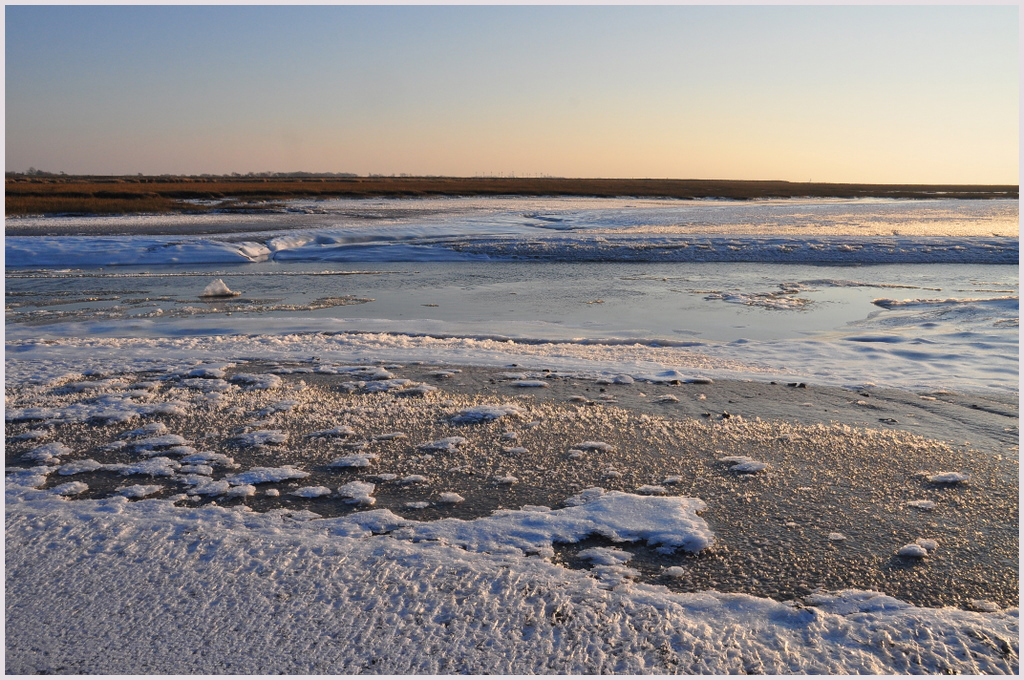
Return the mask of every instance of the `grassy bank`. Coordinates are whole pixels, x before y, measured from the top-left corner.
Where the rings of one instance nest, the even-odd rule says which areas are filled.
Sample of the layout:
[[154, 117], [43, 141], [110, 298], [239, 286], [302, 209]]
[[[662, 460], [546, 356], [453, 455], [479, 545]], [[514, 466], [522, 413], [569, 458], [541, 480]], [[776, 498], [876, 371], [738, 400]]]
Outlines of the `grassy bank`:
[[[45, 177], [9, 175], [5, 183], [5, 215], [10, 216], [48, 214], [97, 214], [199, 212], [214, 208], [258, 211], [263, 201], [278, 201], [293, 198], [348, 198], [500, 195], [675, 198], [682, 199], [717, 198], [741, 200], [800, 197], [862, 198], [866, 197], [915, 199], [940, 197], [980, 199], [1018, 198], [1018, 185], [900, 185], [801, 183], [774, 181], [626, 179], [371, 177], [338, 178], [334, 177], [271, 178], [233, 177], [192, 178], [188, 177]], [[196, 200], [215, 203], [197, 205]]]

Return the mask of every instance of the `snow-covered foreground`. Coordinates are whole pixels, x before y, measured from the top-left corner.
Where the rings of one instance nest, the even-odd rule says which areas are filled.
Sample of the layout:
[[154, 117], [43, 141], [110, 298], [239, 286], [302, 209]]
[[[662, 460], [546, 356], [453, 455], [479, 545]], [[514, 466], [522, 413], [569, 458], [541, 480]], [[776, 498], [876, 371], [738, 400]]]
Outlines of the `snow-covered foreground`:
[[[1018, 673], [1017, 280], [1004, 264], [1017, 262], [1017, 202], [785, 201], [747, 202], [513, 199], [294, 202], [288, 214], [38, 219], [38, 228], [97, 235], [6, 238], [8, 267], [158, 266], [161, 271], [8, 271], [6, 342], [6, 671], [17, 673]], [[416, 271], [331, 272], [309, 262], [418, 262]], [[806, 270], [810, 261], [863, 267], [856, 276]], [[160, 237], [162, 221], [194, 227], [201, 237]], [[242, 293], [209, 303], [200, 292]], [[919, 263], [892, 271], [882, 263]]]
[[41, 491], [10, 498], [7, 509], [7, 673], [766, 673], [1018, 673], [1018, 610], [984, 613], [914, 607], [877, 593], [854, 591], [818, 595], [800, 606], [738, 594], [680, 593], [614, 579], [603, 581], [512, 550], [490, 555], [436, 541], [418, 542], [373, 535], [357, 518], [306, 521], [213, 507], [183, 511], [162, 500], [67, 501]]

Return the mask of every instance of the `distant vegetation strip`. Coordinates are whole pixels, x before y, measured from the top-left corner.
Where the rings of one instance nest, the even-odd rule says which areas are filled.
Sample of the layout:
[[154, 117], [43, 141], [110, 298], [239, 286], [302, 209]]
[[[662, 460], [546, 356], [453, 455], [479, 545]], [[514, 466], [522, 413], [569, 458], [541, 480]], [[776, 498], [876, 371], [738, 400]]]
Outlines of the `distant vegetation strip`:
[[1018, 185], [936, 185], [848, 184], [772, 181], [638, 179], [378, 177], [303, 176], [299, 177], [114, 177], [6, 175], [5, 211], [7, 216], [51, 214], [129, 214], [234, 210], [252, 212], [280, 208], [272, 202], [298, 198], [355, 198], [518, 195], [531, 196], [630, 197], [691, 199], [712, 198], [741, 200], [804, 197], [863, 198], [958, 198], [971, 199], [1018, 198]]

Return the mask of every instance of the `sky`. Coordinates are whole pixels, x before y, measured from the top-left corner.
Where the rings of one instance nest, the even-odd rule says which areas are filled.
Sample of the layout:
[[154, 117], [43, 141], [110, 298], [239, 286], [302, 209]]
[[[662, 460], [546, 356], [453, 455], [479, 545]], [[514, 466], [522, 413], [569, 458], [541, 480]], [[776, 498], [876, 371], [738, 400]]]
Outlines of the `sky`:
[[1017, 5], [993, 6], [97, 6], [7, 6], [5, 10], [6, 169], [86, 174], [184, 174], [285, 171], [465, 176], [766, 179], [833, 182], [1018, 184], [1019, 177], [1019, 21]]

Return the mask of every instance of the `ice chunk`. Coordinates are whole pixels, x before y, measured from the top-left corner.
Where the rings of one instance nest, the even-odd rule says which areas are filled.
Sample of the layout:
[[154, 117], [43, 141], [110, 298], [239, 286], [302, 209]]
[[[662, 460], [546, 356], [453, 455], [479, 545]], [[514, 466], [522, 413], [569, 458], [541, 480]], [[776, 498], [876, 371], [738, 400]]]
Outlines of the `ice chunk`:
[[44, 464], [51, 463], [55, 464], [60, 462], [58, 457], [67, 455], [72, 453], [72, 449], [66, 445], [60, 442], [51, 442], [35, 448], [23, 455], [23, 458], [37, 463]]
[[727, 456], [718, 459], [718, 462], [732, 464], [730, 470], [735, 472], [751, 474], [763, 471], [768, 467], [766, 463], [758, 461], [746, 456]]
[[212, 480], [195, 485], [191, 493], [198, 495], [218, 496], [227, 493], [230, 489], [231, 485], [226, 480]]
[[367, 467], [371, 465], [371, 460], [379, 457], [374, 454], [358, 454], [338, 458], [329, 463], [327, 467]]
[[588, 450], [607, 451], [611, 451], [615, 448], [607, 443], [600, 441], [585, 441], [575, 445], [573, 448], [579, 450], [587, 451]]
[[505, 404], [499, 405], [485, 404], [463, 409], [452, 418], [452, 422], [457, 424], [489, 422], [507, 416], [521, 417], [525, 414], [522, 409], [512, 404]]
[[916, 543], [908, 544], [904, 546], [897, 551], [897, 555], [901, 557], [912, 558], [922, 558], [926, 557], [928, 553], [927, 549]]
[[511, 383], [511, 386], [519, 388], [546, 388], [550, 386], [547, 382], [540, 380], [517, 380]]
[[215, 298], [222, 298], [238, 296], [241, 293], [230, 290], [223, 280], [218, 278], [208, 284], [200, 295], [200, 297]]
[[428, 451], [436, 451], [453, 452], [459, 446], [467, 442], [466, 438], [458, 436], [452, 436], [418, 446], [418, 449]]
[[58, 474], [65, 476], [94, 471], [104, 469], [106, 466], [90, 458], [71, 462], [61, 466], [58, 470]]
[[55, 494], [63, 496], [67, 496], [81, 494], [89, 489], [88, 485], [79, 481], [73, 481], [52, 488], [50, 491]]
[[374, 484], [366, 482], [353, 481], [338, 488], [337, 493], [339, 497], [347, 499], [347, 502], [365, 506], [372, 506], [377, 501], [372, 495], [375, 488]]
[[[242, 484], [230, 488], [224, 495], [229, 498], [234, 497], [247, 497], [255, 495], [256, 491], [255, 485], [247, 484]], [[267, 495], [271, 495], [268, 491], [278, 491], [276, 490], [268, 490]]]
[[277, 482], [289, 479], [299, 479], [308, 477], [310, 473], [290, 465], [285, 465], [277, 468], [259, 467], [253, 468], [246, 472], [234, 474], [225, 478], [231, 485], [257, 484], [271, 482]]
[[937, 507], [937, 505], [934, 501], [924, 500], [914, 500], [906, 503], [907, 506], [926, 510], [931, 510]]
[[134, 485], [118, 489], [117, 493], [125, 497], [132, 498], [141, 498], [161, 492], [165, 487], [161, 485]]
[[449, 504], [456, 504], [461, 503], [465, 501], [464, 497], [456, 493], [450, 492], [446, 492], [441, 494], [440, 493], [439, 501], [440, 503]]
[[319, 438], [338, 437], [347, 437], [356, 435], [356, 431], [348, 425], [340, 425], [333, 428], [324, 430], [316, 431], [308, 434], [307, 437]]
[[290, 492], [290, 495], [307, 498], [315, 498], [330, 495], [331, 491], [328, 487], [322, 486], [305, 486]]
[[965, 482], [969, 480], [969, 475], [958, 472], [941, 472], [927, 476], [927, 481], [940, 484], [956, 484], [961, 482]]
[[284, 443], [288, 438], [288, 434], [279, 430], [259, 430], [253, 432], [242, 434], [231, 438], [230, 442], [235, 445], [241, 447], [265, 447]]
[[611, 566], [624, 564], [633, 558], [633, 554], [625, 551], [614, 548], [604, 548], [596, 547], [584, 550], [578, 553], [578, 557], [591, 561], [594, 565], [604, 565]]

